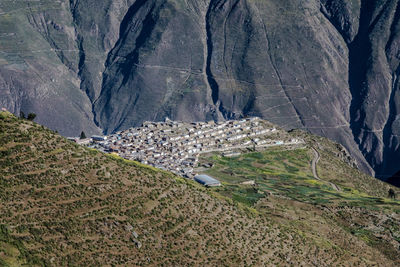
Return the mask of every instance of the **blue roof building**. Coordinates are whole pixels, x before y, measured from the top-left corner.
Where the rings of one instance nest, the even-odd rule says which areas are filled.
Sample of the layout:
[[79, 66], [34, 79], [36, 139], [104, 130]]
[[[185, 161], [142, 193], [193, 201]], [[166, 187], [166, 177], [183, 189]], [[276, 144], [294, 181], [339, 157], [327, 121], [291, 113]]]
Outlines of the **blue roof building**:
[[194, 180], [203, 185], [207, 187], [221, 186], [221, 185], [220, 181], [217, 180], [212, 177], [205, 174], [200, 174], [202, 175], [196, 175], [194, 178]]

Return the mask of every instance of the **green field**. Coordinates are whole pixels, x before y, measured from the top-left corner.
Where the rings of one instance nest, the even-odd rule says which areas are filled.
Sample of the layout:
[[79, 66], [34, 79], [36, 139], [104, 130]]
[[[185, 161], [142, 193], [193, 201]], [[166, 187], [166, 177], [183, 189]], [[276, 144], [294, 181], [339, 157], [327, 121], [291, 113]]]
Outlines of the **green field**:
[[[218, 179], [223, 183], [224, 187], [213, 189], [218, 193], [249, 206], [254, 206], [259, 199], [266, 198], [270, 195], [279, 196], [306, 203], [313, 204], [325, 204], [355, 206], [363, 206], [372, 209], [379, 207], [381, 208], [400, 211], [400, 202], [383, 197], [371, 196], [354, 188], [349, 187], [338, 184], [340, 191], [332, 187], [330, 183], [322, 178], [322, 180], [318, 180], [314, 178], [311, 170], [311, 162], [313, 155], [311, 149], [307, 148], [303, 148], [290, 150], [283, 148], [272, 148], [265, 151], [244, 154], [239, 157], [230, 158], [221, 156], [216, 154], [204, 158], [200, 161], [214, 164], [212, 168], [207, 170], [206, 173]], [[240, 183], [254, 179], [256, 185], [241, 185]]]
[[[337, 155], [335, 151], [335, 144], [329, 141], [306, 135], [303, 137], [308, 145], [304, 148], [290, 149], [276, 147], [260, 152], [247, 153], [237, 157], [229, 158], [216, 154], [205, 156], [200, 160], [200, 165], [212, 163], [212, 167], [204, 172], [221, 181], [223, 186], [210, 189], [217, 195], [230, 199], [236, 204], [272, 218], [290, 229], [296, 228], [300, 233], [311, 232], [320, 227], [320, 222], [340, 226], [342, 230], [350, 234], [371, 247], [380, 251], [390, 259], [398, 260], [398, 254], [397, 249], [400, 244], [400, 201], [387, 198], [389, 185], [361, 173], [342, 160]], [[317, 165], [319, 180], [313, 177], [311, 163], [314, 155], [311, 147], [318, 147], [321, 158]], [[320, 233], [331, 234], [325, 229], [320, 229], [317, 235], [312, 237], [322, 246], [332, 246], [323, 240], [318, 241]], [[241, 182], [255, 180], [255, 185], [242, 185]]]

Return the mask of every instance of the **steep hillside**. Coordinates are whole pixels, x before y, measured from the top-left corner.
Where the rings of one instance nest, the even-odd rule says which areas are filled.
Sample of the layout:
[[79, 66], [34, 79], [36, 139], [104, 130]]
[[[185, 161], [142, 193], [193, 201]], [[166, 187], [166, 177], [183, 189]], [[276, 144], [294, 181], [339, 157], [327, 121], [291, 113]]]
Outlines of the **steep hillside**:
[[[260, 198], [256, 208], [230, 198], [218, 191], [205, 189], [192, 182], [174, 176], [168, 173], [77, 146], [41, 126], [31, 122], [19, 120], [8, 113], [1, 112], [0, 120], [0, 265], [11, 266], [25, 264], [31, 266], [50, 265], [55, 266], [78, 265], [187, 265], [293, 265], [297, 266], [314, 264], [319, 266], [339, 264], [365, 266], [376, 263], [381, 266], [394, 266], [400, 262], [394, 247], [399, 241], [399, 202], [377, 197], [383, 204], [366, 207], [343, 204], [336, 206], [327, 203], [323, 205], [291, 199], [281, 194], [266, 198]], [[369, 176], [370, 184], [380, 187], [384, 193], [387, 189]], [[374, 194], [384, 196], [377, 189]], [[339, 224], [338, 213], [343, 217]], [[374, 229], [364, 229], [364, 224]]]
[[88, 133], [111, 132], [137, 125], [146, 120], [161, 120], [167, 116], [173, 119], [188, 121], [231, 118], [256, 115], [287, 128], [303, 128], [341, 143], [347, 148], [363, 171], [385, 179], [398, 171], [400, 125], [398, 113], [399, 31], [400, 0], [309, 0], [270, 0], [266, 1], [244, 0], [209, 0], [205, 1], [185, 0], [103, 0], [15, 1], [5, 0], [0, 2], [0, 104], [16, 114], [20, 111], [37, 113], [40, 122], [65, 135], [78, 135], [82, 129]]
[[[309, 237], [316, 236], [324, 238], [340, 247], [346, 246], [340, 236], [332, 235], [332, 228], [336, 234], [339, 228], [361, 239], [371, 246], [399, 264], [398, 249], [400, 242], [400, 202], [388, 198], [391, 190], [395, 194], [400, 192], [394, 187], [372, 178], [352, 167], [355, 163], [343, 147], [324, 138], [311, 135], [301, 131], [292, 131], [290, 135], [303, 138], [306, 142], [305, 146], [272, 147], [265, 150], [255, 151], [243, 149], [241, 156], [225, 157], [218, 153], [204, 155], [201, 160], [199, 170], [207, 173], [221, 180], [223, 184], [223, 188], [216, 188], [215, 192], [256, 210], [280, 223], [298, 231], [303, 232]], [[213, 166], [206, 169], [202, 166]]]

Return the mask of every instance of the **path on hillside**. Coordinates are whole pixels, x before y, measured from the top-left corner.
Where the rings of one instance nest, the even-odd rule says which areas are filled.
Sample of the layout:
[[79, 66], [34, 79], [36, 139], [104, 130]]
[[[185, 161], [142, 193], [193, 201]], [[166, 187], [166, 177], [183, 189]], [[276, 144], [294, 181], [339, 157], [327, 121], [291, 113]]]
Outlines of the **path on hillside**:
[[314, 153], [314, 157], [312, 160], [311, 165], [312, 171], [314, 178], [320, 181], [326, 182], [330, 184], [334, 190], [335, 189], [337, 191], [341, 191], [339, 187], [335, 184], [334, 183], [325, 181], [320, 178], [317, 173], [317, 164], [320, 159], [320, 155], [318, 151], [313, 147], [312, 148], [312, 149]]

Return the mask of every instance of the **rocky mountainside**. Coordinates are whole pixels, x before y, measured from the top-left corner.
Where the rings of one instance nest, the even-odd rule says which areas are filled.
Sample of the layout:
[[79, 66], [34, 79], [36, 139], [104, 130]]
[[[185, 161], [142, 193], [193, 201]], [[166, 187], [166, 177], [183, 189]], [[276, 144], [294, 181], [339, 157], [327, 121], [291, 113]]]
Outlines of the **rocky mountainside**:
[[364, 171], [384, 179], [398, 171], [400, 124], [399, 111], [399, 84], [400, 0], [270, 0], [266, 1], [244, 0], [69, 0], [18, 1], [4, 0], [0, 5], [0, 104], [16, 114], [21, 110], [38, 113], [38, 121], [65, 135], [78, 135], [82, 129], [88, 133], [111, 132], [137, 125], [146, 120], [160, 120], [166, 117], [184, 121], [236, 118], [247, 116], [259, 116], [287, 128], [303, 128], [319, 135], [328, 137], [344, 145]]
[[[38, 124], [17, 118], [6, 112], [0, 112], [0, 266], [161, 266], [287, 266], [398, 266], [400, 262], [398, 251], [400, 240], [400, 201], [387, 198], [388, 190], [393, 188], [350, 167], [340, 146], [322, 138], [298, 132], [307, 142], [307, 147], [292, 149], [277, 148], [255, 153], [244, 154], [239, 158], [212, 156], [213, 168], [209, 170], [216, 173], [223, 183], [223, 187], [206, 189], [195, 182], [178, 177], [173, 174], [76, 145]], [[320, 178], [313, 177], [310, 162], [313, 156], [310, 146], [319, 151], [320, 157], [317, 168]], [[258, 182], [255, 186], [242, 185], [237, 182], [251, 177]]]

